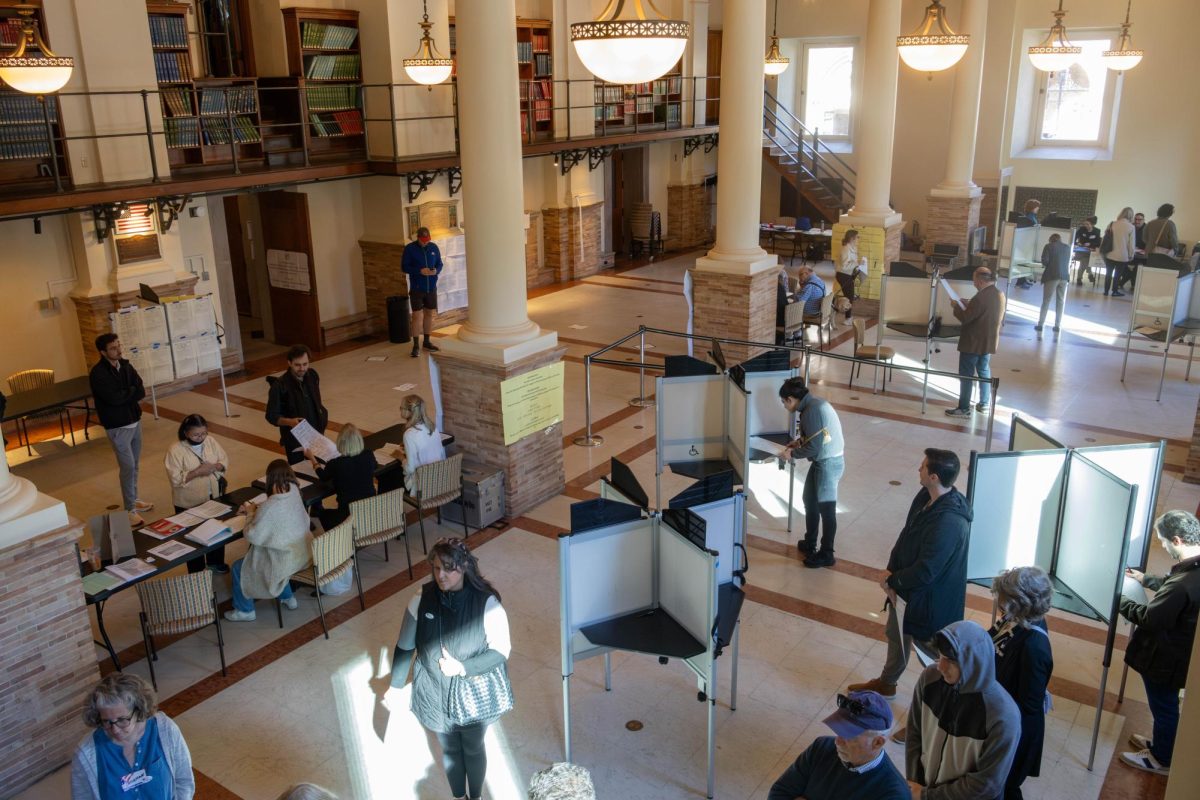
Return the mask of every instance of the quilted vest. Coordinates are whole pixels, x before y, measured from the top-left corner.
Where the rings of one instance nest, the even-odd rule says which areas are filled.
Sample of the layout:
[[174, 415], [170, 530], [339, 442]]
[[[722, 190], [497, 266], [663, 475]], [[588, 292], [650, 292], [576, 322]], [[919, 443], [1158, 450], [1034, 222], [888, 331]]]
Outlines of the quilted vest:
[[446, 717], [451, 679], [443, 675], [438, 665], [443, 644], [453, 657], [462, 661], [480, 654], [488, 648], [483, 626], [484, 609], [489, 595], [476, 589], [467, 581], [461, 591], [444, 594], [432, 580], [423, 587], [417, 615], [416, 649], [412, 701], [412, 710], [425, 728], [436, 733], [449, 733], [453, 726]]

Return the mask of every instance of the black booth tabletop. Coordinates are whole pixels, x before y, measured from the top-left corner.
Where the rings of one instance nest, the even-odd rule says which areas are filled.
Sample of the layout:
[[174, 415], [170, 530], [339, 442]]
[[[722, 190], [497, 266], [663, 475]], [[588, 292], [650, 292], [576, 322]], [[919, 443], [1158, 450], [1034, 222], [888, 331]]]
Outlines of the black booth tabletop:
[[610, 620], [580, 628], [580, 632], [593, 644], [624, 650], [667, 657], [688, 658], [703, 654], [706, 649], [705, 645], [696, 639], [662, 608], [639, 611]]

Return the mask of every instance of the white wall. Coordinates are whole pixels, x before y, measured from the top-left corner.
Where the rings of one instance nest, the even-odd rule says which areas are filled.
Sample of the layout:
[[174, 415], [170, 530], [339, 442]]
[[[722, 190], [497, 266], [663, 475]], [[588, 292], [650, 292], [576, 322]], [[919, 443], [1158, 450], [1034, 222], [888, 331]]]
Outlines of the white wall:
[[314, 269], [322, 322], [364, 311], [366, 307], [361, 252], [358, 242], [363, 237], [364, 227], [361, 192], [357, 181], [335, 181], [304, 186], [299, 190], [308, 196], [308, 210], [312, 241]]

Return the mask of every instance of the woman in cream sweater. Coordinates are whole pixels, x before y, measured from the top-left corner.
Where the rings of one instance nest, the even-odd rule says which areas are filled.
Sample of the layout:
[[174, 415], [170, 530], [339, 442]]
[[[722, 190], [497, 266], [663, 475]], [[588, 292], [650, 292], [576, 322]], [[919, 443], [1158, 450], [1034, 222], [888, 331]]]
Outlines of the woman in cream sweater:
[[[200, 414], [190, 414], [183, 419], [178, 430], [178, 440], [168, 451], [164, 459], [164, 464], [171, 487], [175, 512], [180, 513], [224, 494], [224, 477], [228, 469], [228, 456], [216, 438], [208, 434], [206, 421]], [[206, 554], [205, 559], [193, 558], [187, 562], [188, 572], [199, 572], [206, 566], [215, 572], [226, 573], [230, 570], [225, 564], [223, 545]]]

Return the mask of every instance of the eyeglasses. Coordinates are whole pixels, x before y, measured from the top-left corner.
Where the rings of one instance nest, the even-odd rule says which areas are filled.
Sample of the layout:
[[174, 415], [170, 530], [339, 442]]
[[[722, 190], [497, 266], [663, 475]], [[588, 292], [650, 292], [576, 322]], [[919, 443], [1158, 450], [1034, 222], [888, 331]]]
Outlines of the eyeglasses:
[[133, 715], [129, 715], [109, 720], [107, 719], [100, 719], [100, 726], [110, 729], [119, 729], [124, 730], [129, 728], [134, 719]]
[[867, 708], [865, 704], [858, 700], [849, 697], [843, 694], [838, 694], [836, 700], [838, 709], [845, 709], [856, 715], [861, 716], [867, 713]]

